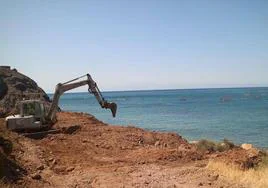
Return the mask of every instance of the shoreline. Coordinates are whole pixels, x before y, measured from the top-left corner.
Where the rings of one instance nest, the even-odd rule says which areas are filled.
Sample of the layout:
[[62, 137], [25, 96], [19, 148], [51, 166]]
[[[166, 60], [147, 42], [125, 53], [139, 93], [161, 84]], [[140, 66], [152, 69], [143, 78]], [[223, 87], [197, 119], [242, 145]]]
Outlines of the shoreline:
[[[224, 137], [220, 139], [213, 139], [209, 138], [201, 137], [198, 139], [191, 139], [187, 137], [183, 137], [186, 139], [190, 142], [195, 141], [199, 141], [204, 139], [209, 140], [215, 142], [220, 142], [226, 139], [232, 142], [238, 146], [240, 146], [245, 143], [252, 144], [254, 148], [257, 148], [261, 150], [268, 150], [268, 145], [262, 147], [247, 141], [247, 140], [242, 141], [244, 142], [235, 142], [231, 139], [227, 138], [229, 137]], [[161, 130], [150, 128], [148, 128], [136, 125], [132, 125], [114, 124], [107, 122], [103, 122], [106, 124], [108, 124], [112, 126], [121, 126], [126, 127], [131, 126], [143, 129], [150, 131], [162, 132], [169, 133], [175, 133], [180, 135], [184, 135], [177, 131]], [[93, 116], [89, 113], [85, 112], [67, 111], [69, 110], [65, 111], [62, 112], [78, 113], [82, 113], [87, 114]], [[265, 144], [267, 142], [261, 142]], [[95, 116], [94, 116], [95, 118], [97, 117]]]

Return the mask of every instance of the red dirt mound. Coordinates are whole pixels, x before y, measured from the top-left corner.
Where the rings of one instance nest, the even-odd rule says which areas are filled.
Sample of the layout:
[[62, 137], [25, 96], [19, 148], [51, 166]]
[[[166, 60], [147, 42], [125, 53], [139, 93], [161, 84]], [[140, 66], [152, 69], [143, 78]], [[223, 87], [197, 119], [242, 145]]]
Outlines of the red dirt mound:
[[[62, 112], [57, 114], [58, 120], [54, 127], [62, 131], [57, 134], [50, 134], [43, 138], [35, 139], [30, 139], [9, 131], [5, 129], [4, 120], [0, 120], [1, 136], [3, 139], [11, 141], [13, 145], [12, 151], [5, 155], [8, 159], [12, 159], [18, 166], [6, 169], [11, 171], [11, 185], [18, 187], [171, 187], [195, 187], [199, 186], [210, 187], [210, 186], [219, 187], [223, 186], [242, 187], [205, 168], [206, 165], [211, 158], [233, 163], [236, 162], [243, 165], [245, 161], [253, 159], [259, 160], [259, 155], [251, 156], [249, 151], [244, 150], [237, 148], [221, 153], [200, 152], [195, 145], [189, 143], [179, 135], [174, 133], [164, 133], [145, 130], [133, 127], [113, 126], [108, 125], [87, 114], [81, 113]], [[24, 172], [22, 173], [12, 175], [13, 172]], [[2, 160], [1, 164], [7, 164], [7, 162]], [[212, 182], [211, 177], [217, 177]]]

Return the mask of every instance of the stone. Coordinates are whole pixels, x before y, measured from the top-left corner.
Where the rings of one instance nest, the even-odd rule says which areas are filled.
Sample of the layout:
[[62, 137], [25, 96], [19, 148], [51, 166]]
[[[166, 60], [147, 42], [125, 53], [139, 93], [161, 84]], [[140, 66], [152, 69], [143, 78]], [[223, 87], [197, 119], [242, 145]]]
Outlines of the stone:
[[149, 181], [145, 181], [144, 184], [148, 185], [149, 183]]
[[160, 145], [160, 141], [156, 141], [154, 145], [155, 145], [155, 147], [161, 146]]
[[211, 176], [209, 180], [211, 181], [215, 181], [219, 178], [219, 174], [217, 174], [212, 176]]
[[55, 158], [52, 162], [53, 165], [57, 164], [57, 162]]
[[39, 165], [37, 168], [37, 170], [44, 170], [44, 165]]
[[50, 162], [54, 160], [54, 159], [55, 158], [51, 157], [48, 159]]
[[241, 145], [241, 149], [242, 148], [246, 150], [252, 149], [253, 148], [252, 144], [249, 144], [245, 143]]
[[89, 141], [87, 139], [83, 139], [82, 141], [83, 143], [87, 143]]
[[70, 172], [74, 170], [76, 168], [72, 167], [69, 167], [65, 170], [68, 172]]
[[39, 180], [41, 179], [41, 175], [37, 173], [33, 174], [31, 176], [32, 179]]
[[194, 165], [196, 166], [195, 167], [203, 168], [207, 166], [207, 164], [203, 163], [198, 163]]
[[66, 171], [66, 167], [64, 166], [56, 166], [55, 168], [54, 166], [54, 170], [53, 168], [54, 172], [59, 173], [64, 173]]
[[193, 141], [189, 141], [190, 144], [198, 144], [198, 141], [194, 140]]

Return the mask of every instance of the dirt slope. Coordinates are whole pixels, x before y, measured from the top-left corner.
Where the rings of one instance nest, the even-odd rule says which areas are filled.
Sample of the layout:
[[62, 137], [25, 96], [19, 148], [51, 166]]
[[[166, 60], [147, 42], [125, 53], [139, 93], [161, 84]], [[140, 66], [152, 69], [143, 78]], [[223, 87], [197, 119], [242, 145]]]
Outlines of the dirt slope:
[[2, 119], [1, 126], [1, 132], [6, 134], [1, 136], [13, 141], [13, 151], [7, 155], [2, 151], [2, 155], [11, 161], [15, 161], [17, 166], [10, 172], [15, 174], [10, 177], [5, 177], [5, 182], [10, 182], [17, 187], [201, 187], [244, 187], [228, 180], [224, 177], [206, 168], [209, 159], [213, 158], [225, 161], [237, 163], [240, 165], [246, 162], [250, 159], [257, 159], [259, 156], [250, 156], [247, 151], [237, 148], [228, 152], [218, 153], [201, 153], [197, 150], [195, 145], [191, 145], [179, 135], [172, 133], [168, 133], [152, 132], [133, 127], [111, 126], [106, 124], [87, 114], [77, 113], [62, 112], [58, 114], [58, 121], [55, 127], [61, 129], [63, 133], [47, 135], [44, 138], [34, 139], [27, 138], [5, 130]]

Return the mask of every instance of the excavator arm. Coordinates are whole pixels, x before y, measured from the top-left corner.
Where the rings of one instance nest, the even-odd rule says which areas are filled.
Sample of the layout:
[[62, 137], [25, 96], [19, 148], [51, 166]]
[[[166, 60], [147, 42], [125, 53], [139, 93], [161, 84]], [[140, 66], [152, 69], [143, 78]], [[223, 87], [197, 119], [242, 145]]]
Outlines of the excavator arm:
[[[55, 121], [56, 123], [56, 110], [58, 107], [59, 100], [61, 95], [65, 92], [82, 86], [87, 85], [89, 86], [88, 91], [93, 94], [96, 98], [98, 102], [102, 108], [110, 109], [114, 118], [116, 115], [117, 106], [116, 103], [111, 103], [106, 101], [102, 95], [96, 83], [91, 77], [89, 74], [86, 74], [86, 75], [79, 77], [64, 83], [61, 83], [57, 84], [53, 98], [52, 103], [50, 107], [47, 115], [45, 119], [46, 119], [46, 121], [54, 123]], [[87, 78], [86, 80], [78, 81], [76, 81], [80, 79], [81, 78], [86, 76]]]

